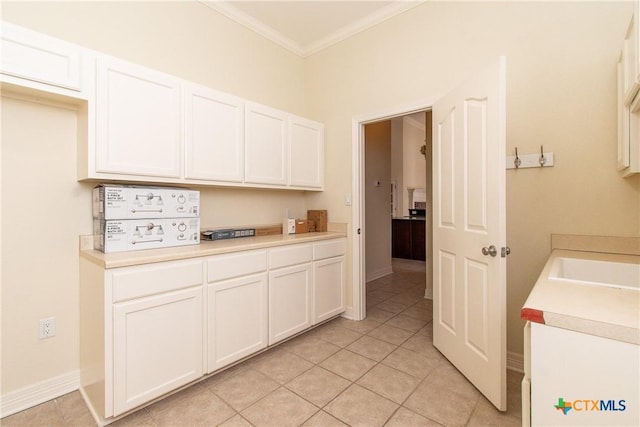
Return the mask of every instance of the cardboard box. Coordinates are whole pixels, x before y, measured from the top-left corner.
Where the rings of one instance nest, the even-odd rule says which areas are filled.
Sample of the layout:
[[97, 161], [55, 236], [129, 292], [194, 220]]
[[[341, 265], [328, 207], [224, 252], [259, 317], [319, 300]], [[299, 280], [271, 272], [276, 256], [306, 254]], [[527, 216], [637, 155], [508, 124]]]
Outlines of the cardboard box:
[[200, 243], [200, 218], [160, 218], [158, 219], [136, 219], [114, 220], [94, 219], [94, 248], [105, 253], [110, 253], [189, 245], [194, 245]]
[[295, 222], [295, 234], [305, 233], [309, 233], [309, 229], [307, 220], [302, 219], [296, 219]]
[[93, 189], [92, 204], [93, 218], [105, 220], [126, 219], [171, 218], [199, 218], [200, 191], [174, 187], [163, 187], [124, 185], [101, 184]]
[[327, 210], [307, 210], [307, 219], [313, 221], [315, 226], [315, 232], [327, 232], [327, 227], [328, 217]]

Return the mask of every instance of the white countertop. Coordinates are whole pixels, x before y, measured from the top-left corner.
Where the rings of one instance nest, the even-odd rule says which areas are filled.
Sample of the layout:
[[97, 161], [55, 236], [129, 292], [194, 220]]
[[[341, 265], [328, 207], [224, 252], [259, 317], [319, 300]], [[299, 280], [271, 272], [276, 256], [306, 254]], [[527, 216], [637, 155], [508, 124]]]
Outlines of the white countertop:
[[80, 256], [106, 269], [183, 259], [208, 256], [233, 252], [267, 248], [291, 244], [312, 242], [336, 238], [345, 237], [345, 232], [316, 232], [286, 235], [281, 234], [255, 237], [246, 237], [234, 239], [211, 241], [203, 241], [199, 244], [186, 246], [113, 253], [105, 253], [92, 249], [80, 249]]
[[522, 310], [522, 318], [533, 321], [539, 321], [531, 310], [541, 312], [544, 324], [635, 344], [640, 344], [640, 291], [636, 290], [584, 284], [548, 279], [553, 262], [556, 258], [561, 257], [620, 262], [640, 264], [640, 256], [561, 250], [556, 249], [551, 254]]

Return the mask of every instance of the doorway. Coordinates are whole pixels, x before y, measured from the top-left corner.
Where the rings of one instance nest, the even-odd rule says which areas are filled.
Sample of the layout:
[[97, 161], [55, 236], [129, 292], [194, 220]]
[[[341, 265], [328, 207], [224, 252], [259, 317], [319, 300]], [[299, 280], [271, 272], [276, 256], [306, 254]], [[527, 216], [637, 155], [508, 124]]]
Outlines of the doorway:
[[[366, 115], [354, 118], [353, 125], [354, 140], [353, 149], [353, 169], [354, 173], [353, 186], [353, 257], [354, 261], [353, 270], [353, 318], [360, 321], [366, 317], [366, 283], [367, 279], [366, 260], [367, 253], [366, 198], [367, 185], [378, 185], [377, 179], [366, 178], [365, 148], [365, 132], [366, 126], [418, 113], [423, 114], [430, 110], [433, 100], [428, 100], [416, 105], [396, 108], [385, 112]], [[432, 256], [427, 255], [426, 277], [427, 285], [425, 296], [431, 297], [433, 286], [430, 261]], [[390, 197], [389, 189], [391, 184], [388, 180], [384, 183], [380, 183], [382, 192], [386, 193]], [[427, 180], [425, 176], [424, 185], [427, 194], [426, 199], [431, 200], [431, 186], [427, 184]], [[391, 229], [390, 212], [387, 217], [389, 233], [389, 245], [387, 249], [391, 254], [390, 237]], [[431, 215], [426, 215], [428, 221], [426, 227], [426, 234], [430, 236], [431, 223], [430, 221]], [[425, 160], [430, 166], [431, 162], [430, 145], [426, 150], [427, 156]], [[428, 251], [431, 247], [430, 240], [426, 238]], [[431, 133], [430, 123], [424, 134]], [[396, 180], [398, 192], [402, 191]], [[423, 156], [420, 152], [416, 152], [417, 156]], [[391, 206], [390, 199], [387, 206]], [[402, 209], [400, 204], [398, 210]]]

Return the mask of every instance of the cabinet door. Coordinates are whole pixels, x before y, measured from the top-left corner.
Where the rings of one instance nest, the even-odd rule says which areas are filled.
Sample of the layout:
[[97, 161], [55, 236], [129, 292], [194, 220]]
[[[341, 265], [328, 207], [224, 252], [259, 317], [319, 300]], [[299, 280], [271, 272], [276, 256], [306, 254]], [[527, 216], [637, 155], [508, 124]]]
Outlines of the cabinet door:
[[2, 73], [37, 82], [77, 91], [81, 91], [81, 49], [77, 46], [7, 23], [3, 22], [1, 40], [2, 61], [0, 63]]
[[411, 258], [416, 260], [426, 261], [426, 229], [425, 225], [426, 221], [420, 220], [411, 220]]
[[243, 163], [244, 155], [244, 100], [200, 86], [187, 86], [185, 90], [185, 112], [186, 178], [218, 181], [237, 182], [242, 182], [244, 175]]
[[411, 229], [409, 220], [394, 219], [392, 222], [392, 257], [397, 258], [411, 259]]
[[286, 125], [287, 121], [287, 113], [257, 104], [247, 103], [245, 117], [245, 182], [249, 183], [287, 186], [287, 154], [288, 138]]
[[97, 62], [96, 151], [96, 172], [115, 173], [154, 177], [177, 178], [181, 177], [182, 149], [180, 81], [164, 74], [112, 58], [100, 57]]
[[345, 311], [345, 267], [344, 256], [331, 258], [314, 262], [313, 287], [314, 315], [314, 324], [335, 316]]
[[320, 123], [314, 122], [297, 116], [289, 115], [289, 131], [290, 135], [289, 158], [290, 179], [289, 183], [291, 186], [318, 189], [322, 189], [324, 180], [324, 126]]
[[267, 325], [268, 321], [267, 280], [267, 274], [264, 273], [208, 285], [208, 360], [207, 373], [212, 372], [266, 347], [268, 343], [268, 334]]
[[114, 376], [114, 415], [118, 415], [173, 390], [198, 378], [203, 375], [203, 308], [202, 287], [196, 287], [129, 301], [114, 305], [113, 311], [114, 325], [113, 362]]
[[269, 345], [273, 344], [306, 329], [312, 325], [312, 295], [311, 290], [312, 270], [311, 263], [276, 270], [269, 272]]

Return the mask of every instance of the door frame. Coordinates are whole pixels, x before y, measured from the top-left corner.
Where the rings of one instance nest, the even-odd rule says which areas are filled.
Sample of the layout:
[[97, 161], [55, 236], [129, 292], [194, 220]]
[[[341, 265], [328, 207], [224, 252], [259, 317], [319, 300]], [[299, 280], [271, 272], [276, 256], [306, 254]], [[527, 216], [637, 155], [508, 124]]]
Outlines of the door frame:
[[373, 123], [431, 109], [436, 100], [442, 96], [426, 97], [414, 103], [392, 107], [384, 110], [354, 116], [352, 120], [352, 225], [351, 229], [352, 243], [352, 320], [363, 320], [366, 316], [366, 285], [365, 252], [366, 232], [364, 227], [365, 223], [364, 176], [365, 170], [364, 147], [364, 126]]

